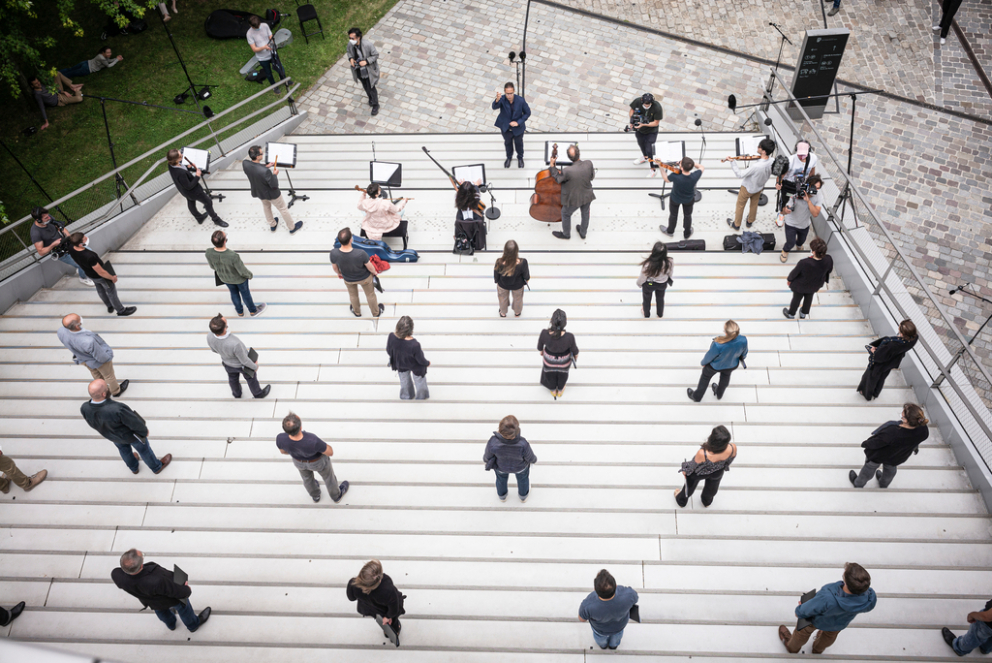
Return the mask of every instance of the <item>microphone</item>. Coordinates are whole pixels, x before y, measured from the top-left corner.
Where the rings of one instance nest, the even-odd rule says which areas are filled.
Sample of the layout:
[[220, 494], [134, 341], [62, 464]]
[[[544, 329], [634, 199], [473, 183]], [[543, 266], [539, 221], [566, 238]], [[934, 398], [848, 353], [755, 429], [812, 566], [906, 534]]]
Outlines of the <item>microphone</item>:
[[694, 123], [695, 126], [699, 127], [702, 125], [702, 121], [698, 116], [698, 114], [694, 114], [695, 118]]
[[773, 122], [771, 118], [770, 117], [766, 117], [764, 121], [764, 125], [767, 126], [772, 126]]
[[514, 62], [517, 54], [513, 51], [510, 51], [509, 54], [509, 60], [512, 62]]
[[773, 22], [769, 22], [768, 25], [775, 27], [780, 27], [775, 23]]
[[521, 61], [525, 60], [526, 56], [526, 53], [523, 51], [522, 50], [519, 54], [520, 59]]
[[953, 295], [957, 292], [964, 290], [969, 285], [967, 282], [966, 284], [958, 286], [949, 290], [949, 294]]
[[733, 113], [736, 109], [737, 105], [737, 100], [735, 94], [730, 94], [728, 98], [728, 106]]

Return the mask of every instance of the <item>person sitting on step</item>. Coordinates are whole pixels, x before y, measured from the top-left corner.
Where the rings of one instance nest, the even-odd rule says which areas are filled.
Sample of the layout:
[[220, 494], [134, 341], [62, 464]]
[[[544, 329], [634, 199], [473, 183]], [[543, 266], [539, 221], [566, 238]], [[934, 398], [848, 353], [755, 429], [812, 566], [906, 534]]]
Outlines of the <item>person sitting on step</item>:
[[394, 203], [386, 197], [379, 184], [371, 183], [363, 192], [357, 208], [367, 214], [361, 223], [361, 236], [375, 240], [380, 240], [384, 237], [402, 237], [404, 250], [408, 247], [407, 221], [402, 218], [404, 209], [409, 199], [405, 198], [400, 198], [398, 203]]

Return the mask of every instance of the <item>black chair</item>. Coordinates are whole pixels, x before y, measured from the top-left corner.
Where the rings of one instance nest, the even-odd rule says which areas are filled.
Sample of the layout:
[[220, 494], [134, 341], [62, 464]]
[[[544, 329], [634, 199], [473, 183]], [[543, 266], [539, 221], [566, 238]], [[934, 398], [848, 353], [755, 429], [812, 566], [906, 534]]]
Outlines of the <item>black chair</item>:
[[[320, 34], [323, 40], [325, 38], [323, 32], [322, 25], [313, 4], [305, 4], [297, 8], [297, 13], [301, 28], [307, 43], [309, 43], [309, 36]], [[312, 32], [307, 32], [304, 23], [314, 19], [317, 23], [318, 29]]]

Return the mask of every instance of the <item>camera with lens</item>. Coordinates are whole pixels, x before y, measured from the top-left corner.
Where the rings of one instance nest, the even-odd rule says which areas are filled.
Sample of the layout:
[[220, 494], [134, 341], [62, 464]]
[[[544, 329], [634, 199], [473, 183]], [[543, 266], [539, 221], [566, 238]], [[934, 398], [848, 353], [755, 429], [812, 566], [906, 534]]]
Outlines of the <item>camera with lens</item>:
[[636, 130], [644, 121], [644, 114], [643, 110], [639, 109], [634, 111], [630, 118], [630, 124], [624, 128], [624, 132], [628, 132], [632, 130]]
[[812, 187], [808, 180], [800, 177], [796, 181], [796, 193], [794, 194], [795, 198], [805, 200], [812, 188]]

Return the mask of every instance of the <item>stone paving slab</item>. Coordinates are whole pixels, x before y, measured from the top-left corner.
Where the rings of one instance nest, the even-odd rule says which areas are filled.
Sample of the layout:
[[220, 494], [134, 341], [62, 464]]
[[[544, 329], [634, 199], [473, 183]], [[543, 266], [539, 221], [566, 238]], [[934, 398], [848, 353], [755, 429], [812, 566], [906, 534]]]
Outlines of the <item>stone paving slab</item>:
[[[944, 107], [984, 117], [992, 117], [992, 98], [980, 79], [971, 60], [964, 49], [956, 32], [952, 29], [945, 44], [939, 45], [939, 35], [934, 32], [934, 63], [936, 78], [936, 104]], [[971, 0], [964, 2], [954, 18], [987, 76], [992, 76], [992, 0]], [[935, 17], [940, 15], [935, 2]]]

